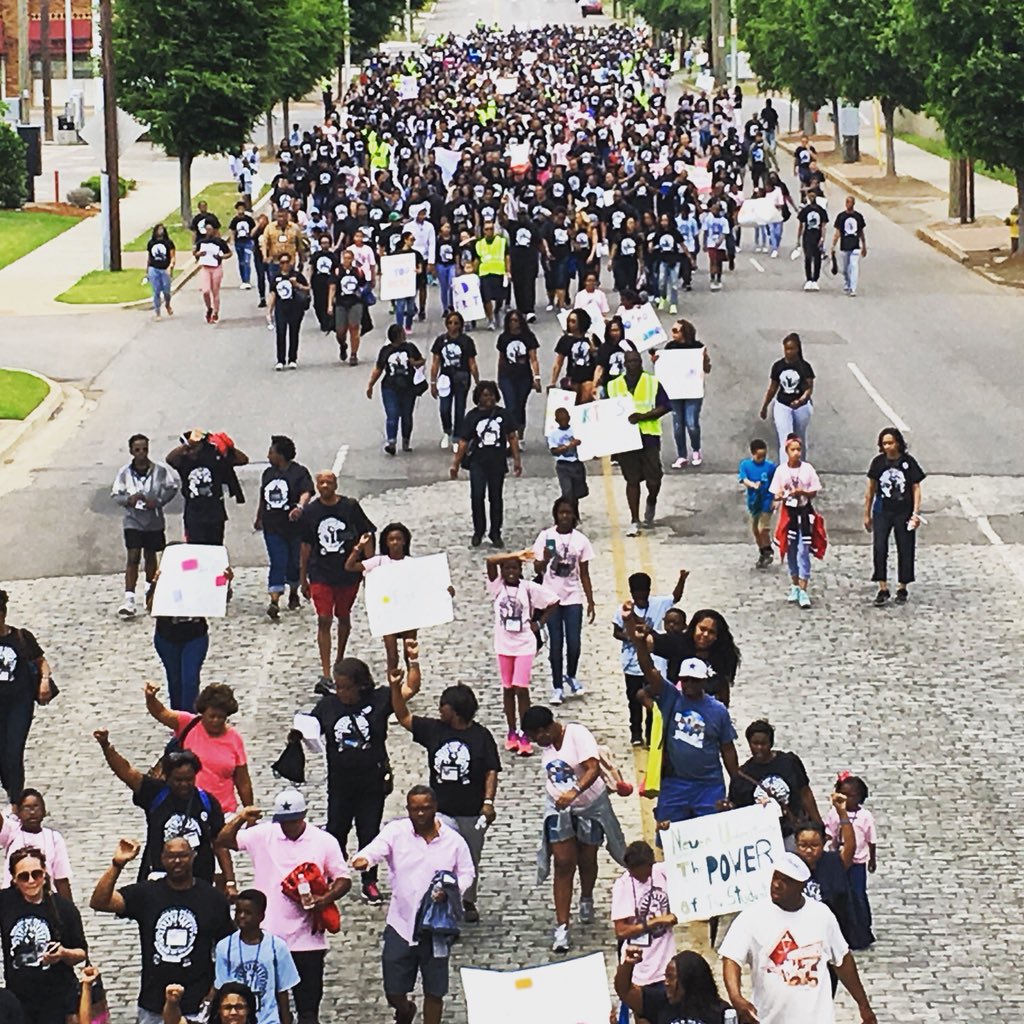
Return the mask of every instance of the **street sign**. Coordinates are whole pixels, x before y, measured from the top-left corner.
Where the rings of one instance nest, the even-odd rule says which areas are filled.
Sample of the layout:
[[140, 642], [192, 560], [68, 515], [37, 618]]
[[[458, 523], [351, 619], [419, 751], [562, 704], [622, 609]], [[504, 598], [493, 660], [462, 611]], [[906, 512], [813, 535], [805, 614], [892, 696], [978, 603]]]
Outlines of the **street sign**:
[[[118, 150], [119, 157], [124, 155], [127, 150], [140, 136], [146, 132], [148, 127], [123, 110], [119, 108], [117, 112]], [[102, 153], [104, 149], [104, 121], [102, 109], [98, 109], [79, 131], [79, 135], [84, 141], [95, 149]]]

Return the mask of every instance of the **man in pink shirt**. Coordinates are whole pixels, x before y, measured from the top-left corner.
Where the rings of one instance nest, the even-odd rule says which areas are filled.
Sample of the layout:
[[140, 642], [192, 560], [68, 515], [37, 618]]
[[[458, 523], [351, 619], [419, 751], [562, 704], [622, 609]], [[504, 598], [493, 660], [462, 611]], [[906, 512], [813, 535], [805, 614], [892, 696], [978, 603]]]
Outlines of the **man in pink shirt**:
[[[293, 990], [299, 1024], [317, 1024], [323, 989], [324, 962], [327, 946], [325, 933], [313, 931], [313, 914], [330, 906], [350, 890], [351, 880], [337, 839], [328, 832], [307, 823], [305, 798], [296, 789], [286, 789], [275, 798], [272, 821], [257, 824], [263, 813], [258, 807], [247, 807], [225, 825], [215, 843], [215, 848], [247, 852], [253, 862], [254, 886], [267, 896], [267, 910], [264, 923], [267, 931], [283, 939], [292, 955], [301, 980]], [[282, 883], [296, 867], [305, 863], [316, 864], [328, 885], [327, 893], [309, 898], [307, 906], [286, 896], [282, 890]]]
[[[419, 785], [409, 790], [407, 797], [407, 817], [389, 822], [374, 839], [351, 860], [351, 868], [360, 871], [380, 862], [387, 863], [392, 892], [383, 938], [382, 968], [384, 989], [388, 1004], [395, 1009], [395, 1024], [411, 1024], [417, 1008], [408, 995], [414, 988], [417, 972], [421, 975], [424, 993], [423, 1024], [439, 1024], [449, 982], [447, 957], [436, 957], [431, 937], [414, 939], [418, 910], [438, 871], [448, 872], [456, 876], [459, 893], [465, 893], [473, 882], [475, 873], [469, 848], [460, 834], [437, 819], [437, 799], [431, 787]], [[433, 897], [440, 902], [446, 899], [445, 893], [441, 892]]]

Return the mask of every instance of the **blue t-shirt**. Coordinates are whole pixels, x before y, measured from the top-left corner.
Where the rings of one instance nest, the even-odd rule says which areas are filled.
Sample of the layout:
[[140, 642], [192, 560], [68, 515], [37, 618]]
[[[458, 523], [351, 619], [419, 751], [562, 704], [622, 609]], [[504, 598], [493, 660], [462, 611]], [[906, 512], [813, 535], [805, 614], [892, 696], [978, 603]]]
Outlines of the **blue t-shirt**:
[[[662, 630], [665, 614], [675, 605], [670, 595], [661, 596], [653, 595], [649, 599], [647, 609], [634, 605], [634, 614], [651, 629], [657, 631]], [[634, 645], [628, 640], [621, 642], [621, 662], [623, 674], [641, 676], [641, 670], [637, 659]], [[663, 676], [667, 670], [667, 662], [663, 657], [654, 656], [652, 660]], [[613, 620], [616, 626], [623, 627], [624, 623], [620, 607]]]
[[738, 470], [738, 477], [740, 481], [748, 480], [759, 484], [758, 490], [746, 488], [746, 502], [748, 510], [752, 515], [772, 511], [772, 496], [769, 489], [771, 481], [778, 467], [767, 457], [762, 463], [757, 463], [751, 458], [746, 458], [740, 462]]
[[[550, 450], [566, 444], [575, 439], [574, 432], [570, 424], [568, 428], [562, 429], [556, 426], [546, 437], [546, 441]], [[576, 447], [567, 452], [558, 454], [554, 456], [556, 461], [569, 461], [578, 462], [579, 460]]]
[[735, 740], [737, 735], [725, 706], [716, 699], [705, 695], [695, 700], [686, 697], [674, 686], [665, 682], [658, 703], [664, 722], [664, 739], [673, 776], [686, 781], [705, 784], [722, 784], [721, 745]]
[[291, 990], [299, 983], [300, 978], [291, 954], [282, 939], [264, 931], [262, 940], [256, 947], [242, 942], [238, 931], [217, 942], [215, 954], [215, 987], [219, 988], [228, 981], [239, 981], [247, 985], [256, 997], [258, 1009], [257, 1024], [281, 1024], [276, 994]]

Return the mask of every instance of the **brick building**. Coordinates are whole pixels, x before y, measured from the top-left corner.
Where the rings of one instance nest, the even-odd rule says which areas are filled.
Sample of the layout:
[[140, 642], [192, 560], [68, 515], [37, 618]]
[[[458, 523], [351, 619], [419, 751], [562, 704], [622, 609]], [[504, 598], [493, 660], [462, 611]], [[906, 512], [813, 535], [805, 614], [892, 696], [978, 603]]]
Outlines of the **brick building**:
[[[18, 0], [0, 0], [0, 59], [3, 71], [2, 79], [3, 95], [16, 98], [18, 91], [19, 60], [18, 51]], [[71, 0], [74, 78], [91, 78], [94, 72], [91, 54], [94, 41], [91, 0]], [[52, 72], [54, 79], [66, 78], [65, 0], [50, 0], [50, 38], [52, 61]], [[35, 79], [40, 78], [40, 25], [39, 0], [28, 0], [29, 18], [29, 53]]]

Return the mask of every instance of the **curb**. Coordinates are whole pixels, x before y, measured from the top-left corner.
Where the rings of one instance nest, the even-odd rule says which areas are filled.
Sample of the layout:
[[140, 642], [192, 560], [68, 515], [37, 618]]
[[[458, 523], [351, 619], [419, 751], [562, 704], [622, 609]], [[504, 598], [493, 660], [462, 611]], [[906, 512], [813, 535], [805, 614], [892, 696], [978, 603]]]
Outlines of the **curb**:
[[6, 436], [0, 435], [0, 462], [4, 462], [21, 443], [60, 413], [65, 401], [65, 392], [61, 385], [50, 379], [33, 371], [16, 367], [7, 367], [33, 376], [45, 382], [49, 389], [48, 394], [25, 419], [16, 424]]
[[969, 260], [969, 254], [955, 242], [943, 233], [926, 226], [917, 229], [915, 233], [916, 237], [947, 256], [962, 264], [966, 264]]

